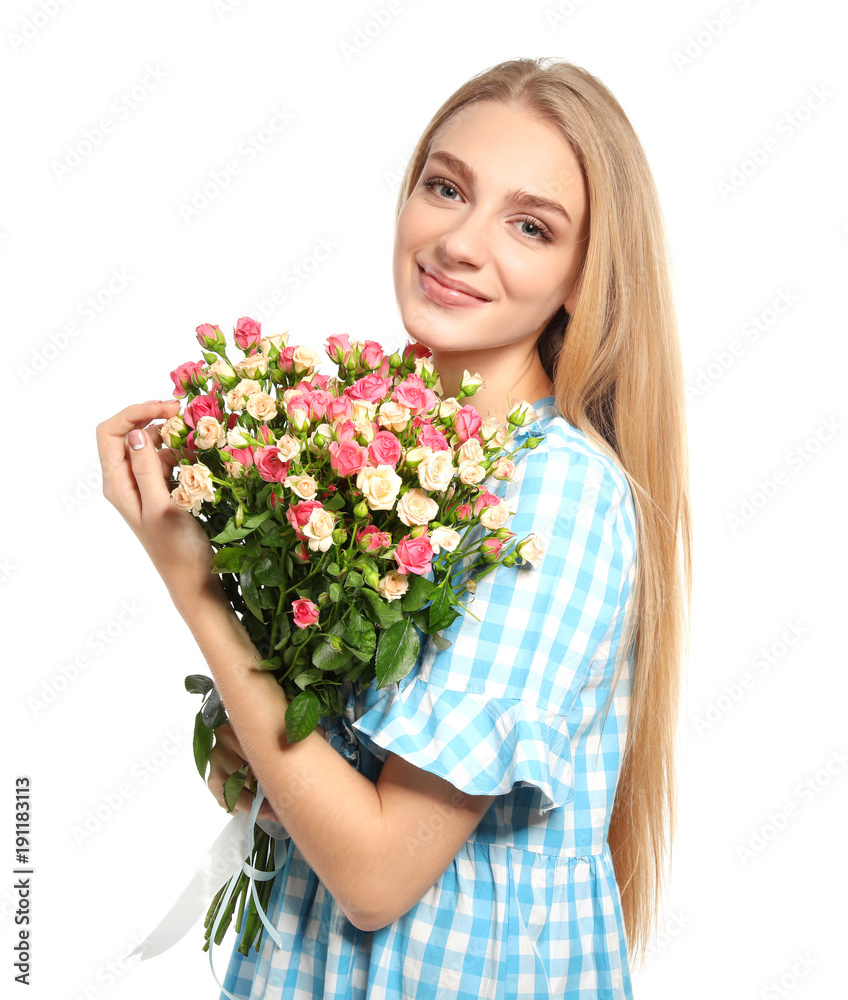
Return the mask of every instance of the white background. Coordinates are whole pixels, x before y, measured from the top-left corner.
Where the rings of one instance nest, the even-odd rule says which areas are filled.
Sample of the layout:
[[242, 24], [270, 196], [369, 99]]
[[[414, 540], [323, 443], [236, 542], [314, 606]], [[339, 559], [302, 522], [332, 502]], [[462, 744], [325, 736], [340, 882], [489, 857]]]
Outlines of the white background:
[[[227, 819], [195, 771], [189, 737], [199, 698], [184, 691], [183, 677], [209, 670], [135, 536], [101, 494], [94, 426], [129, 403], [171, 394], [170, 369], [199, 356], [193, 330], [201, 322], [219, 323], [228, 335], [243, 314], [316, 349], [333, 332], [395, 344], [403, 338], [391, 280], [393, 213], [401, 172], [418, 136], [441, 102], [473, 73], [515, 56], [558, 55], [598, 75], [621, 101], [647, 150], [668, 222], [688, 386], [696, 551], [695, 609], [680, 770], [680, 823], [663, 925], [645, 969], [633, 974], [636, 1000], [835, 996], [844, 990], [846, 756], [844, 618], [845, 512], [844, 276], [848, 241], [844, 38], [827, 3], [524, 2], [286, 4], [92, 0], [14, 0], [0, 14], [3, 162], [0, 240], [8, 401], [0, 556], [4, 615], [6, 748], [0, 785], [0, 972], [3, 995], [25, 994], [12, 980], [14, 777], [29, 774], [33, 785], [33, 998], [218, 997], [199, 925], [169, 952], [148, 962], [122, 960], [162, 917]], [[233, 158], [241, 171], [189, 220], [179, 207]], [[277, 114], [292, 119], [251, 161], [237, 150]], [[114, 128], [69, 170], [60, 166], [105, 116]], [[145, 97], [127, 114], [121, 95], [141, 87]], [[214, 952], [221, 979], [233, 939]], [[321, 243], [335, 247], [321, 264], [313, 256]]]

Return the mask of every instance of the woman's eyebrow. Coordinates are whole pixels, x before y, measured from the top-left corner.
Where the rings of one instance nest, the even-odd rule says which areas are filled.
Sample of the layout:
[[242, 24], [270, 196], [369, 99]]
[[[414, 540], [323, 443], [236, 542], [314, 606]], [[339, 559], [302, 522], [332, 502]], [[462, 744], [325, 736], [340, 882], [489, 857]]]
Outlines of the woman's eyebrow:
[[[562, 215], [571, 224], [572, 220], [565, 208], [558, 203], [530, 193], [522, 189], [514, 189], [506, 192], [506, 200], [520, 205], [526, 208], [533, 208], [539, 210], [547, 210]], [[473, 185], [479, 180], [478, 176], [475, 170], [462, 159], [446, 151], [439, 150], [430, 153], [430, 159], [441, 161], [447, 167], [462, 177], [464, 181]]]

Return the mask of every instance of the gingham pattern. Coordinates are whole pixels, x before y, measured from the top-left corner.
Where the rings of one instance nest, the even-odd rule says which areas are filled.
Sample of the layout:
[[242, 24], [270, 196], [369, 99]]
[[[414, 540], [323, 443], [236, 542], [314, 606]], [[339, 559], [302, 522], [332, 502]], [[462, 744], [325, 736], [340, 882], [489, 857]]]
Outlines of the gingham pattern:
[[541, 567], [500, 567], [479, 579], [469, 610], [442, 632], [452, 645], [442, 651], [426, 640], [413, 670], [396, 685], [351, 693], [347, 719], [326, 720], [328, 740], [375, 782], [389, 751], [471, 793], [498, 796], [445, 872], [409, 912], [374, 933], [357, 930], [347, 919], [290, 839], [286, 865], [276, 878], [268, 912], [284, 941], [280, 950], [265, 936], [260, 952], [241, 957], [235, 947], [223, 985], [234, 995], [252, 1000], [449, 1000], [567, 998], [571, 1000], [633, 1000], [620, 897], [606, 838], [627, 730], [632, 664], [628, 659], [603, 725], [599, 717], [610, 688], [635, 581], [636, 519], [628, 481], [614, 461], [559, 414], [551, 396], [534, 404], [540, 420], [514, 434], [516, 445], [529, 434], [545, 437], [537, 448], [517, 454], [515, 484], [488, 479], [485, 484], [494, 494], [517, 501], [517, 512], [507, 523], [519, 540], [534, 530], [547, 546]]

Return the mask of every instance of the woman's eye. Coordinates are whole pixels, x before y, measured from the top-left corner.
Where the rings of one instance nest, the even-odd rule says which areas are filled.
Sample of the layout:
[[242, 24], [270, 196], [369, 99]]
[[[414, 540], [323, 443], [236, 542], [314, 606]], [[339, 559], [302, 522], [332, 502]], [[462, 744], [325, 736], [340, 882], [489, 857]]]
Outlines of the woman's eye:
[[[424, 186], [433, 189], [441, 188], [450, 190], [457, 194], [459, 193], [456, 188], [451, 184], [442, 178], [430, 178], [430, 179], [423, 181]], [[446, 197], [451, 198], [451, 195]]]
[[[525, 225], [532, 227], [537, 231], [533, 233], [523, 232], [524, 236], [532, 241], [549, 243], [553, 241], [553, 236], [547, 227], [531, 218], [521, 218], [515, 221], [521, 226]], [[446, 190], [455, 194], [460, 195], [456, 187], [445, 179], [438, 177], [433, 177], [422, 181], [423, 186], [434, 191], [441, 197], [447, 198], [447, 200], [454, 200], [451, 195], [441, 194], [442, 190]]]

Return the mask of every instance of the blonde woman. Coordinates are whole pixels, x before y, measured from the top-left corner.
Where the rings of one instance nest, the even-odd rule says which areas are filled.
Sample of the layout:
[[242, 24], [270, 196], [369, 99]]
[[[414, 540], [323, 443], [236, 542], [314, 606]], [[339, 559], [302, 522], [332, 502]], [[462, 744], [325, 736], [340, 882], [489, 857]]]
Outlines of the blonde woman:
[[[223, 780], [246, 761], [267, 795], [259, 816], [284, 826], [287, 852], [267, 907], [283, 948], [265, 935], [259, 952], [232, 953], [222, 998], [397, 1000], [483, 997], [621, 1000], [632, 997], [631, 965], [648, 945], [661, 900], [665, 865], [674, 833], [676, 728], [691, 587], [691, 537], [682, 369], [660, 208], [645, 154], [621, 106], [601, 81], [577, 66], [550, 59], [516, 59], [490, 68], [465, 83], [437, 110], [412, 155], [398, 199], [393, 277], [402, 321], [411, 339], [429, 349], [446, 397], [458, 392], [464, 372], [485, 379], [473, 402], [482, 419], [503, 421], [514, 400], [532, 404], [534, 420], [515, 435], [539, 437], [538, 447], [518, 453], [511, 481], [485, 480], [492, 492], [518, 502], [510, 530], [541, 539], [533, 567], [502, 566], [480, 578], [467, 612], [443, 633], [450, 646], [425, 643], [411, 674], [384, 690], [348, 688], [348, 712], [290, 747], [284, 733], [285, 696], [271, 676], [251, 666], [260, 657], [209, 568], [210, 546], [192, 516], [169, 505], [166, 479], [174, 462], [150, 420], [174, 414], [175, 401], [132, 405], [97, 427], [106, 495], [138, 534], [205, 655], [229, 715], [212, 751], [209, 787], [221, 803]], [[245, 789], [238, 808], [251, 809], [252, 795]]]

